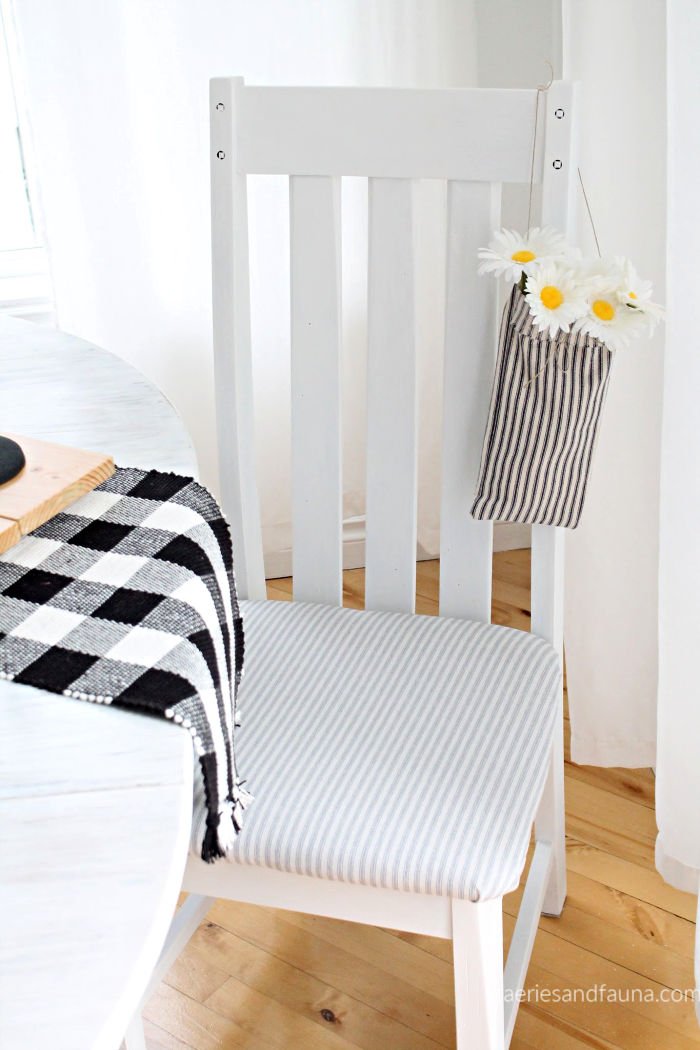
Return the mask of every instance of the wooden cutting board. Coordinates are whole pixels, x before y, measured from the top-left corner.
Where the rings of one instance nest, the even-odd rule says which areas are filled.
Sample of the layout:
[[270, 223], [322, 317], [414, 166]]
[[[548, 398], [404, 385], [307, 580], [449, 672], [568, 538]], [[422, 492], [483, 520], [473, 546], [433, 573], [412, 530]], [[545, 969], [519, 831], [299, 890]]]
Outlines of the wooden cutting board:
[[20, 445], [25, 455], [26, 465], [18, 476], [0, 487], [0, 553], [7, 551], [25, 535], [35, 529], [110, 477], [115, 469], [112, 458], [103, 454], [50, 443], [12, 434], [5, 434]]

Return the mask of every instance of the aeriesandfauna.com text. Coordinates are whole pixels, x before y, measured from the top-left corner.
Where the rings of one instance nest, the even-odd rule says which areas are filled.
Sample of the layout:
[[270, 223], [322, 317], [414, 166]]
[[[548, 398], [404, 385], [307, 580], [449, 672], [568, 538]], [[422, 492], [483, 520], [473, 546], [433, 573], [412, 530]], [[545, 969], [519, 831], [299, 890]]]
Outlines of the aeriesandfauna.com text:
[[520, 990], [506, 989], [504, 993], [505, 1002], [532, 1003], [618, 1003], [691, 1002], [700, 1002], [700, 991], [696, 988], [683, 989], [666, 987], [658, 989], [644, 988], [614, 988], [603, 983], [584, 988], [535, 987]]

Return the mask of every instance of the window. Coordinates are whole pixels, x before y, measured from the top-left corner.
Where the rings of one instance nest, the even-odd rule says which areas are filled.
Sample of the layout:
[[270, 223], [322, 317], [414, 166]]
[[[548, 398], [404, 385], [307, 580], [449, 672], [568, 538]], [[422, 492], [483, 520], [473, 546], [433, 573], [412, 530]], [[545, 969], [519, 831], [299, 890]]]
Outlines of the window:
[[2, 160], [0, 167], [0, 312], [50, 325], [54, 321], [51, 283], [46, 250], [43, 246], [36, 205], [31, 196], [19, 124], [17, 103], [10, 59], [12, 41], [9, 20], [0, 11], [0, 156]]

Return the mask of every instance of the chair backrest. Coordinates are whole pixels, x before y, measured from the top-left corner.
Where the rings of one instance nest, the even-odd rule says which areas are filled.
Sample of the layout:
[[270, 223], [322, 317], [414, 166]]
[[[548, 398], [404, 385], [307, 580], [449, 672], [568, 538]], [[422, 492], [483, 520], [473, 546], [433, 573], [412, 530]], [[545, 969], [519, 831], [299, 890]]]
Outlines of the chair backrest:
[[[417, 491], [417, 434], [413, 262], [413, 179], [437, 179], [447, 181], [446, 300], [442, 457], [440, 613], [485, 621], [490, 620], [492, 525], [469, 517], [492, 383], [497, 334], [496, 282], [477, 278], [476, 254], [500, 223], [500, 183], [542, 183], [542, 221], [570, 234], [574, 185], [574, 84], [556, 81], [540, 97], [535, 90], [437, 90], [246, 86], [240, 77], [211, 81], [211, 139], [214, 344], [222, 504], [232, 524], [239, 590], [244, 597], [265, 597], [259, 502], [255, 481], [246, 184], [251, 174], [288, 174], [290, 181], [293, 576], [295, 599], [341, 604], [342, 584], [340, 177], [360, 174], [369, 179], [366, 552], [366, 607], [414, 612]], [[561, 635], [562, 539], [557, 529], [533, 528], [533, 629], [559, 646]], [[539, 104], [539, 130], [535, 154], [532, 143]]]

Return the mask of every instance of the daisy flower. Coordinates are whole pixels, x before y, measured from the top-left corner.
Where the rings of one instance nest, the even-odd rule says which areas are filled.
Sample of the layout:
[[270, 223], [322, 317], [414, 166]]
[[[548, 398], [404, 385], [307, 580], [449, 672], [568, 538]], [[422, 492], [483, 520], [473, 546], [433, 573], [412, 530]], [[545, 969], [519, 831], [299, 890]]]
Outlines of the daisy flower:
[[616, 257], [614, 264], [619, 275], [619, 284], [618, 295], [621, 301], [637, 307], [641, 306], [645, 302], [650, 301], [652, 293], [652, 283], [647, 280], [642, 280], [630, 260], [622, 257]]
[[479, 274], [492, 273], [496, 276], [504, 276], [515, 284], [523, 274], [531, 275], [543, 262], [564, 256], [568, 250], [563, 236], [551, 227], [544, 228], [533, 228], [524, 236], [512, 230], [502, 230], [495, 233], [489, 247], [480, 249], [478, 255], [482, 261], [479, 267]]
[[560, 332], [568, 333], [573, 324], [584, 317], [588, 309], [585, 291], [576, 273], [563, 263], [550, 262], [543, 265], [534, 273], [528, 276], [526, 297], [534, 323], [539, 330], [546, 331], [552, 336]]
[[643, 312], [620, 300], [619, 292], [620, 284], [614, 284], [605, 289], [599, 287], [590, 294], [587, 313], [580, 322], [580, 327], [583, 331], [604, 343], [612, 350], [622, 349], [640, 334], [647, 324]]
[[654, 303], [651, 299], [653, 287], [651, 282], [640, 277], [630, 260], [620, 257], [615, 260], [620, 276], [620, 283], [618, 289], [618, 299], [629, 307], [641, 313], [650, 332], [654, 330], [659, 320], [663, 319], [665, 311], [660, 304]]
[[624, 287], [624, 277], [617, 260], [602, 258], [580, 258], [571, 264], [571, 269], [575, 272], [577, 281], [582, 291], [584, 297], [589, 303], [600, 293], [608, 294], [612, 290]]
[[611, 260], [600, 259], [581, 266], [580, 277], [585, 286], [589, 309], [583, 328], [615, 350], [626, 345], [644, 330], [651, 334], [664, 313], [663, 308], [651, 301], [652, 283], [641, 278], [630, 261], [622, 256]]

